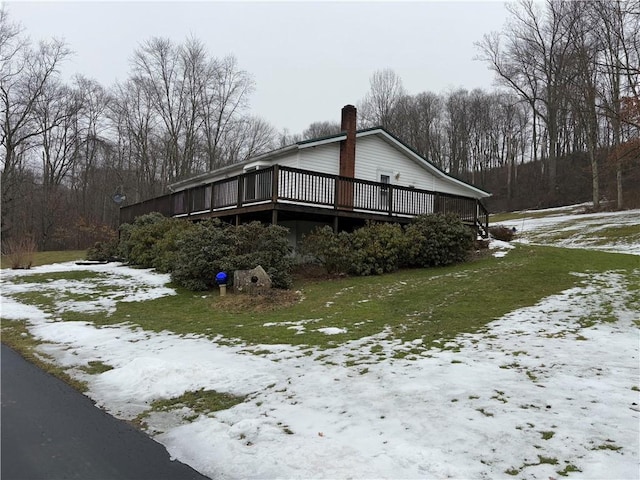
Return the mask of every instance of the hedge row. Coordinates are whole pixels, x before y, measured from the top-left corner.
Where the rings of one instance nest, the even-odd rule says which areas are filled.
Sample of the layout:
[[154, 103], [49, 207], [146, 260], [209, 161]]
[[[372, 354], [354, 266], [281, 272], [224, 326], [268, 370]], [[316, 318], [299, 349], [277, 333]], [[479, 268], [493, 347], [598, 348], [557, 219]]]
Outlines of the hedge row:
[[[280, 226], [265, 226], [258, 222], [237, 226], [224, 224], [215, 218], [196, 223], [163, 217], [159, 212], [137, 217], [133, 223], [121, 225], [119, 242], [98, 244], [88, 252], [88, 258], [94, 260], [122, 259], [133, 265], [170, 273], [174, 282], [191, 290], [207, 290], [215, 285], [215, 275], [221, 271], [230, 273], [236, 270], [251, 269], [260, 264], [270, 276], [275, 287], [288, 289], [292, 284], [291, 272], [294, 261], [287, 237], [287, 229]], [[466, 260], [473, 247], [474, 234], [456, 216], [439, 214], [418, 216], [406, 227], [389, 223], [371, 223], [351, 233], [334, 233], [330, 227], [319, 228], [303, 238], [301, 249], [302, 255], [325, 266], [329, 273], [344, 273], [363, 276], [391, 272], [403, 267], [427, 267], [448, 265]]]
[[474, 237], [472, 230], [467, 227], [455, 215], [434, 214], [418, 216], [406, 227], [390, 223], [370, 224], [351, 233], [342, 232], [335, 234], [329, 226], [318, 228], [303, 238], [302, 252], [324, 266], [329, 273], [344, 273], [358, 275], [381, 274], [394, 271], [400, 268], [443, 266], [465, 261], [473, 249]]
[[265, 226], [258, 222], [237, 226], [224, 224], [215, 218], [196, 223], [164, 217], [157, 212], [137, 217], [133, 223], [121, 225], [119, 242], [112, 244], [98, 244], [87, 253], [90, 260], [105, 260], [116, 257], [124, 260], [130, 264], [170, 273], [172, 281], [190, 290], [207, 290], [215, 285], [215, 275], [221, 271], [232, 272], [236, 270], [249, 269], [261, 265], [270, 276], [274, 286], [278, 288], [289, 288], [292, 282], [291, 273], [293, 261], [285, 227]]

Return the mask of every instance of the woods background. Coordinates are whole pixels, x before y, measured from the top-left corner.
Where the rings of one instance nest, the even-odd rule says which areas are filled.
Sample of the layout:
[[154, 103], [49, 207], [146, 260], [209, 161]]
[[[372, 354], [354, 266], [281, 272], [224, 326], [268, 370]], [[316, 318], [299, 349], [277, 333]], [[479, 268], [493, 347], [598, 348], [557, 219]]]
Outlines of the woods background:
[[[60, 75], [71, 52], [63, 42], [53, 39], [33, 44], [5, 7], [0, 12], [0, 115], [3, 252], [7, 243], [19, 238], [32, 238], [41, 250], [85, 248], [116, 231], [120, 198], [126, 205], [165, 193], [172, 182], [304, 139], [339, 132], [339, 122], [317, 121], [299, 134], [276, 130], [267, 120], [249, 115], [254, 81], [233, 56], [215, 57], [196, 37], [177, 44], [163, 38], [150, 38], [132, 53], [128, 79], [107, 87], [80, 75], [65, 83]], [[491, 211], [553, 206], [593, 200], [594, 209], [640, 207], [640, 0], [583, 2], [553, 1], [538, 2], [524, 1], [507, 5], [510, 20], [501, 32], [489, 32], [477, 44], [477, 57], [496, 73], [496, 88], [408, 94], [394, 71], [386, 69], [373, 73], [369, 87], [358, 104], [359, 128], [382, 125], [438, 167], [494, 194], [486, 203]]]

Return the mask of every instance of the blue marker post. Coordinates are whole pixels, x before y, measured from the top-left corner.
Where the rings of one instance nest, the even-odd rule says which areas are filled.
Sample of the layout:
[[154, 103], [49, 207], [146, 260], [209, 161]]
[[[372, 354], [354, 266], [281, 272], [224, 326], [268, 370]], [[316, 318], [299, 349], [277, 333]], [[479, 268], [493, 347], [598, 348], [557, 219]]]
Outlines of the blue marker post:
[[226, 286], [228, 278], [228, 276], [226, 272], [220, 272], [216, 275], [215, 279], [217, 284], [218, 284], [220, 291], [220, 296], [225, 296], [226, 294]]

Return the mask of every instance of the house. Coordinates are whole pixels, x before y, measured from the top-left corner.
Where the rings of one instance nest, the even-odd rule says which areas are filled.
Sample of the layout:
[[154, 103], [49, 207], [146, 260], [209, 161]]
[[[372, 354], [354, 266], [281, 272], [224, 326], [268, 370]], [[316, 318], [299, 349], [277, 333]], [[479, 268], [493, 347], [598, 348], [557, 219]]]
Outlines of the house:
[[292, 245], [318, 225], [332, 225], [335, 231], [354, 229], [368, 221], [408, 223], [415, 215], [438, 212], [453, 212], [485, 237], [488, 231], [488, 213], [482, 203], [489, 193], [446, 174], [381, 127], [356, 131], [356, 107], [347, 104], [342, 110], [342, 130], [339, 134], [299, 142], [258, 156], [243, 162], [212, 171], [172, 184], [170, 194], [122, 207], [120, 211], [120, 223], [129, 223], [138, 215], [157, 211], [167, 216], [182, 217], [194, 220], [211, 217], [238, 224], [254, 220], [283, 225], [289, 229]]

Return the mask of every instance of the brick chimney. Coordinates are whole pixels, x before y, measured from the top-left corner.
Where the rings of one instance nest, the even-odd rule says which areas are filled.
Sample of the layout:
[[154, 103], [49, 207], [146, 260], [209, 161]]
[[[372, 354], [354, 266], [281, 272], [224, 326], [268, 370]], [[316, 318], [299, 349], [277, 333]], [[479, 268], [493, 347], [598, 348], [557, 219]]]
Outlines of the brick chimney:
[[356, 138], [356, 119], [357, 111], [354, 105], [347, 105], [342, 108], [341, 128], [342, 132], [346, 132], [347, 138], [340, 143], [340, 162], [339, 175], [341, 176], [355, 178], [355, 160]]

